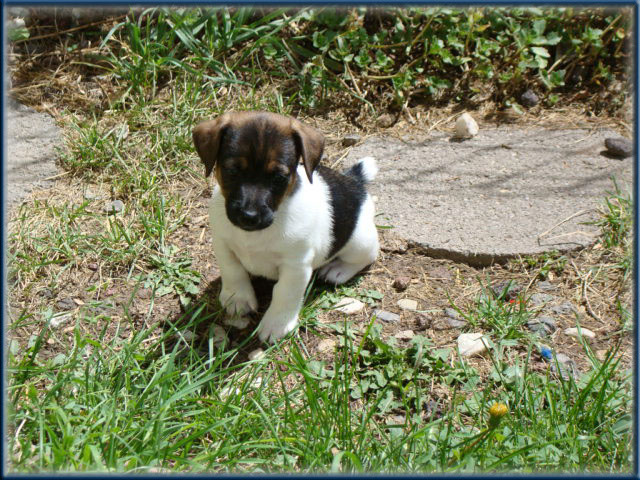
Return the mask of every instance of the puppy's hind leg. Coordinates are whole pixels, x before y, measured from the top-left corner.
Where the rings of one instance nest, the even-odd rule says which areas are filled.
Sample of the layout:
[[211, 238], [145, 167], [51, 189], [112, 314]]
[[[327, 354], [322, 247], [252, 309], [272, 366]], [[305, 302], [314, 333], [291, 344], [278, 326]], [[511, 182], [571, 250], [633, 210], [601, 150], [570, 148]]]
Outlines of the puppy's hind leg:
[[358, 273], [375, 261], [378, 255], [379, 247], [378, 237], [376, 228], [372, 218], [362, 217], [361, 218], [351, 238], [340, 252], [337, 258], [326, 265], [320, 268], [319, 273], [320, 278], [329, 283], [336, 284], [341, 284], [346, 282]]

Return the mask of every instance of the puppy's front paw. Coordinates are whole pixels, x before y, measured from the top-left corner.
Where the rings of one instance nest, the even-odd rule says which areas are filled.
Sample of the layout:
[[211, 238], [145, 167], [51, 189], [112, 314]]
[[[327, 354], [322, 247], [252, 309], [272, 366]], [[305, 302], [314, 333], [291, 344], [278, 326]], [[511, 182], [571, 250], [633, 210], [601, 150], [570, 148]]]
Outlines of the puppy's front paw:
[[260, 341], [274, 343], [285, 336], [295, 328], [298, 322], [298, 318], [297, 314], [293, 316], [293, 318], [285, 315], [283, 316], [271, 314], [267, 311], [264, 316], [258, 327]]
[[242, 316], [257, 310], [258, 304], [252, 285], [249, 285], [232, 288], [228, 288], [223, 285], [219, 298], [221, 304], [229, 314]]

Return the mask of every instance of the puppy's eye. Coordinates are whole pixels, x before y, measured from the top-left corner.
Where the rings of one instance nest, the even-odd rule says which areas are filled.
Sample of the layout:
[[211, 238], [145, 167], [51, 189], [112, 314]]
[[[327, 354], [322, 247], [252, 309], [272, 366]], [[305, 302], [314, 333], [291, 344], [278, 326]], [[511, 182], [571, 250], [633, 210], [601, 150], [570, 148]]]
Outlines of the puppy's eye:
[[272, 182], [276, 187], [280, 187], [281, 188], [286, 187], [289, 181], [289, 176], [282, 173], [275, 173], [272, 177]]

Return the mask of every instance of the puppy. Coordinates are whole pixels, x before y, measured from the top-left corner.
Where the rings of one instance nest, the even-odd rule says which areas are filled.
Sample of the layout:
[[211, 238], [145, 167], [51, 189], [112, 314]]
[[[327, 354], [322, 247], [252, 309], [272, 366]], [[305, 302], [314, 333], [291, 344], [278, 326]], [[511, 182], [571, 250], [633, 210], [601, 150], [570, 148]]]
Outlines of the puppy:
[[374, 205], [364, 186], [376, 176], [377, 168], [374, 158], [366, 157], [343, 174], [319, 165], [324, 146], [324, 137], [319, 131], [292, 118], [265, 112], [231, 112], [199, 124], [193, 131], [193, 139], [198, 154], [204, 164], [207, 178], [214, 169], [217, 182], [209, 207], [209, 212], [214, 251], [221, 271], [222, 287], [219, 300], [229, 314], [242, 316], [258, 308], [249, 274], [276, 280], [271, 303], [258, 327], [259, 339], [274, 342], [295, 328], [306, 288], [314, 270], [319, 269], [319, 277], [333, 284], [343, 283], [376, 260], [379, 247], [377, 231], [374, 222]]

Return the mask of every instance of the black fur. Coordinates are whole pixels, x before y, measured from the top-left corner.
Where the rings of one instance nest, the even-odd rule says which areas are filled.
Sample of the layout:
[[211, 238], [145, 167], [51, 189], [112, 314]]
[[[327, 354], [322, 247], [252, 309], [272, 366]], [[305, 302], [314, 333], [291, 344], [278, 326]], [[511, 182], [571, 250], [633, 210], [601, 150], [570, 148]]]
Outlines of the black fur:
[[362, 164], [357, 164], [343, 174], [320, 165], [316, 170], [329, 187], [331, 199], [330, 199], [333, 212], [333, 240], [328, 258], [332, 257], [347, 243], [353, 232], [360, 213], [361, 208], [366, 198], [366, 182], [362, 174]]

